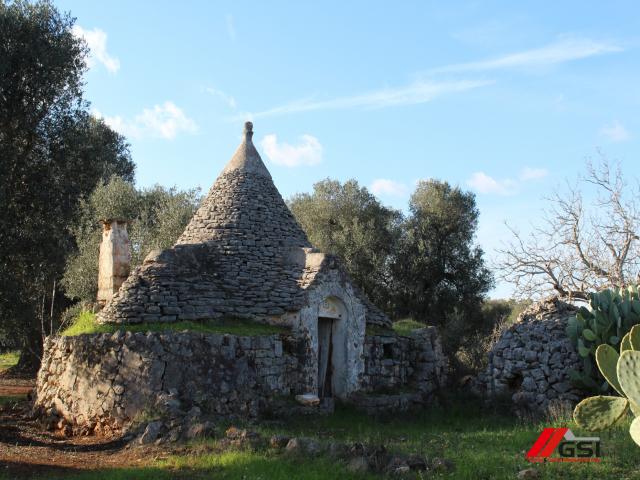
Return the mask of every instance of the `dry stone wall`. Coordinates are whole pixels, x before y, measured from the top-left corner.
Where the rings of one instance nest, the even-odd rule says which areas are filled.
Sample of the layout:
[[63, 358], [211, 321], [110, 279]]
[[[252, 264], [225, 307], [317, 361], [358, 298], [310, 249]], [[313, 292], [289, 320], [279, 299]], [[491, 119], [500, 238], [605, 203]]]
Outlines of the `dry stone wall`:
[[435, 327], [427, 327], [416, 331], [410, 336], [402, 336], [394, 333], [367, 335], [365, 341], [365, 369], [362, 385], [364, 390], [353, 398], [357, 405], [370, 413], [378, 413], [392, 411], [405, 411], [432, 401], [435, 392], [445, 384], [447, 379], [447, 362]]
[[517, 322], [503, 333], [489, 354], [489, 365], [486, 371], [477, 378], [477, 386], [486, 397], [501, 396], [509, 396], [516, 407], [521, 410], [538, 411], [545, 411], [554, 403], [574, 404], [585, 396], [582, 392], [572, 386], [568, 374], [570, 370], [580, 368], [579, 358], [565, 331], [568, 317], [575, 313], [576, 308], [555, 298], [534, 305], [521, 314]]
[[297, 385], [298, 357], [285, 353], [283, 345], [294, 340], [289, 337], [276, 335], [252, 337], [193, 333], [125, 333], [120, 331], [113, 334], [98, 334], [73, 337], [50, 337], [46, 340], [42, 365], [38, 376], [36, 407], [43, 415], [60, 417], [73, 426], [89, 429], [122, 427], [147, 411], [163, 415], [178, 416], [197, 406], [203, 413], [215, 416], [234, 416], [255, 417], [263, 410], [272, 397], [297, 393], [304, 390]]

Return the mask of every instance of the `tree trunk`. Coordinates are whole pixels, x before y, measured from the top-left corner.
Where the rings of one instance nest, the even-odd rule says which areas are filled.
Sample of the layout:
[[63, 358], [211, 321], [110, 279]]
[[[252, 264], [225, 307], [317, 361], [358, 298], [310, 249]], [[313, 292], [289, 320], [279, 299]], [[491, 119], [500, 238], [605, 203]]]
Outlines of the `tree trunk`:
[[33, 330], [24, 343], [19, 360], [17, 365], [11, 369], [11, 373], [15, 374], [32, 376], [36, 375], [40, 366], [43, 350], [43, 346], [41, 333], [36, 330]]

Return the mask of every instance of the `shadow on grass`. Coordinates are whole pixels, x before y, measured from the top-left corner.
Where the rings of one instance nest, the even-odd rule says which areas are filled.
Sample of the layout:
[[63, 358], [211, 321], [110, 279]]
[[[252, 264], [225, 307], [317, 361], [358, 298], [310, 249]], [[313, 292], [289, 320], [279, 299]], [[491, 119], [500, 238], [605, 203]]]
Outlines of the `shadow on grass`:
[[270, 456], [258, 453], [244, 452], [230, 452], [216, 455], [207, 455], [195, 457], [187, 456], [171, 459], [159, 465], [140, 467], [88, 470], [49, 467], [45, 468], [35, 468], [31, 465], [12, 464], [6, 472], [11, 475], [3, 477], [0, 473], [0, 478], [25, 478], [55, 480], [154, 480], [175, 479], [179, 480], [196, 479], [211, 479], [246, 480], [250, 479], [279, 480], [324, 480], [330, 478], [339, 478], [343, 480], [362, 480], [380, 478], [379, 476], [348, 472], [344, 465], [335, 464], [323, 459], [293, 459], [282, 456]]
[[206, 478], [211, 478], [210, 472], [187, 469], [177, 470], [169, 470], [158, 467], [126, 468], [91, 470], [67, 467], [59, 467], [48, 465], [39, 465], [30, 463], [10, 462], [1, 462], [3, 469], [0, 473], [0, 480], [8, 479], [69, 480], [131, 480], [135, 479], [144, 480], [154, 480], [175, 479], [180, 480]]
[[59, 439], [52, 436], [51, 438], [45, 441], [23, 435], [18, 427], [11, 425], [3, 425], [0, 429], [0, 442], [17, 446], [27, 446], [44, 447], [64, 452], [66, 451], [73, 452], [105, 452], [118, 450], [125, 446], [127, 442], [122, 438], [103, 443], [89, 444], [80, 445], [71, 443], [63, 439]]

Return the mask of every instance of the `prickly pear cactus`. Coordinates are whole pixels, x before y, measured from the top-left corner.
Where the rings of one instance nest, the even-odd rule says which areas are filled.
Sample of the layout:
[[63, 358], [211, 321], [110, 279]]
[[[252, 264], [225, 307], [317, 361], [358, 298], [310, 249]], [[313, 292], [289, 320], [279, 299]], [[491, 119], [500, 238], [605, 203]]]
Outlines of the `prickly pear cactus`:
[[[611, 346], [621, 350], [629, 350], [634, 339], [637, 344], [632, 347], [640, 351], [640, 294], [636, 285], [615, 290], [609, 289], [590, 294], [589, 307], [580, 307], [575, 316], [568, 320], [566, 332], [583, 361], [582, 371], [569, 373], [573, 381], [577, 387], [597, 392], [605, 392], [609, 390], [607, 383], [603, 383], [595, 368], [597, 347], [604, 344]], [[625, 335], [636, 325], [637, 337]]]
[[[631, 424], [629, 432], [634, 442], [640, 446], [640, 351], [625, 348], [623, 339], [620, 356], [611, 346], [605, 345], [599, 346], [596, 352], [597, 363], [602, 374], [609, 382], [622, 396], [618, 397], [610, 396], [598, 396], [585, 399], [578, 404], [574, 411], [574, 419], [579, 426], [591, 430], [601, 430], [612, 426], [630, 409], [635, 418]], [[628, 333], [626, 337], [632, 338], [633, 334]], [[629, 346], [633, 348], [633, 343], [629, 341]], [[615, 371], [613, 369], [616, 358]]]
[[628, 400], [622, 397], [606, 396], [596, 396], [585, 399], [578, 404], [574, 411], [574, 419], [578, 425], [586, 429], [596, 431], [608, 428], [615, 424], [625, 413], [628, 407]]

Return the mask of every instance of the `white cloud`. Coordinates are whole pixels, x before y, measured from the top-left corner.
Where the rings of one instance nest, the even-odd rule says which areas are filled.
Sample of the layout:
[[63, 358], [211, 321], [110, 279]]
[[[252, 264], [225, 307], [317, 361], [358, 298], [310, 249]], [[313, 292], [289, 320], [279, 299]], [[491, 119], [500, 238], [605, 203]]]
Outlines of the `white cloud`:
[[599, 55], [623, 51], [622, 47], [606, 42], [599, 42], [588, 39], [572, 38], [564, 38], [556, 42], [540, 48], [527, 50], [485, 60], [451, 65], [433, 69], [428, 73], [474, 72], [514, 68], [546, 67]]
[[526, 167], [520, 172], [519, 179], [522, 181], [534, 180], [538, 180], [544, 178], [549, 174], [548, 170], [541, 168], [534, 168]]
[[466, 182], [468, 186], [480, 193], [487, 194], [512, 195], [515, 191], [515, 182], [510, 179], [497, 180], [483, 172], [475, 172], [467, 182]]
[[466, 91], [493, 83], [489, 81], [474, 81], [463, 80], [446, 82], [419, 81], [406, 86], [384, 89], [356, 95], [323, 100], [306, 99], [292, 102], [261, 112], [245, 112], [235, 117], [233, 120], [281, 115], [301, 112], [323, 110], [332, 110], [354, 108], [381, 108], [425, 103], [445, 94]]
[[235, 26], [234, 19], [233, 15], [229, 14], [227, 14], [225, 18], [226, 25], [228, 34], [230, 39], [235, 42], [237, 36]]
[[631, 139], [631, 134], [620, 122], [616, 121], [612, 124], [606, 125], [600, 130], [600, 134], [604, 136], [608, 139], [613, 142], [621, 142]]
[[75, 24], [72, 28], [72, 32], [74, 36], [81, 38], [85, 40], [90, 50], [90, 55], [87, 61], [89, 67], [92, 68], [98, 62], [102, 64], [110, 73], [116, 73], [120, 67], [120, 62], [118, 58], [109, 54], [107, 50], [107, 35], [103, 30], [96, 28], [92, 30], [86, 30]]
[[292, 145], [285, 142], [278, 143], [277, 135], [273, 134], [269, 134], [264, 136], [260, 143], [262, 148], [267, 156], [273, 163], [289, 167], [316, 165], [322, 161], [323, 148], [318, 139], [311, 135], [305, 134], [300, 137], [301, 142], [297, 145]]
[[93, 113], [104, 120], [110, 127], [122, 134], [134, 138], [154, 137], [170, 140], [174, 139], [179, 133], [195, 133], [197, 130], [197, 126], [194, 121], [186, 116], [184, 112], [171, 101], [167, 101], [160, 105], [156, 105], [151, 108], [146, 108], [131, 120], [124, 119], [120, 116], [104, 117], [95, 109]]
[[376, 195], [403, 196], [407, 195], [408, 191], [408, 187], [401, 183], [388, 179], [375, 179], [370, 186], [371, 191]]
[[221, 100], [231, 108], [234, 109], [238, 106], [234, 97], [220, 90], [216, 89], [212, 87], [208, 87], [204, 90], [213, 96], [218, 98]]
[[550, 173], [545, 168], [537, 168], [525, 167], [520, 172], [517, 180], [510, 178], [500, 179], [496, 179], [483, 172], [475, 172], [465, 183], [478, 193], [485, 194], [512, 195], [515, 194], [520, 186], [526, 182], [536, 181], [546, 177]]

